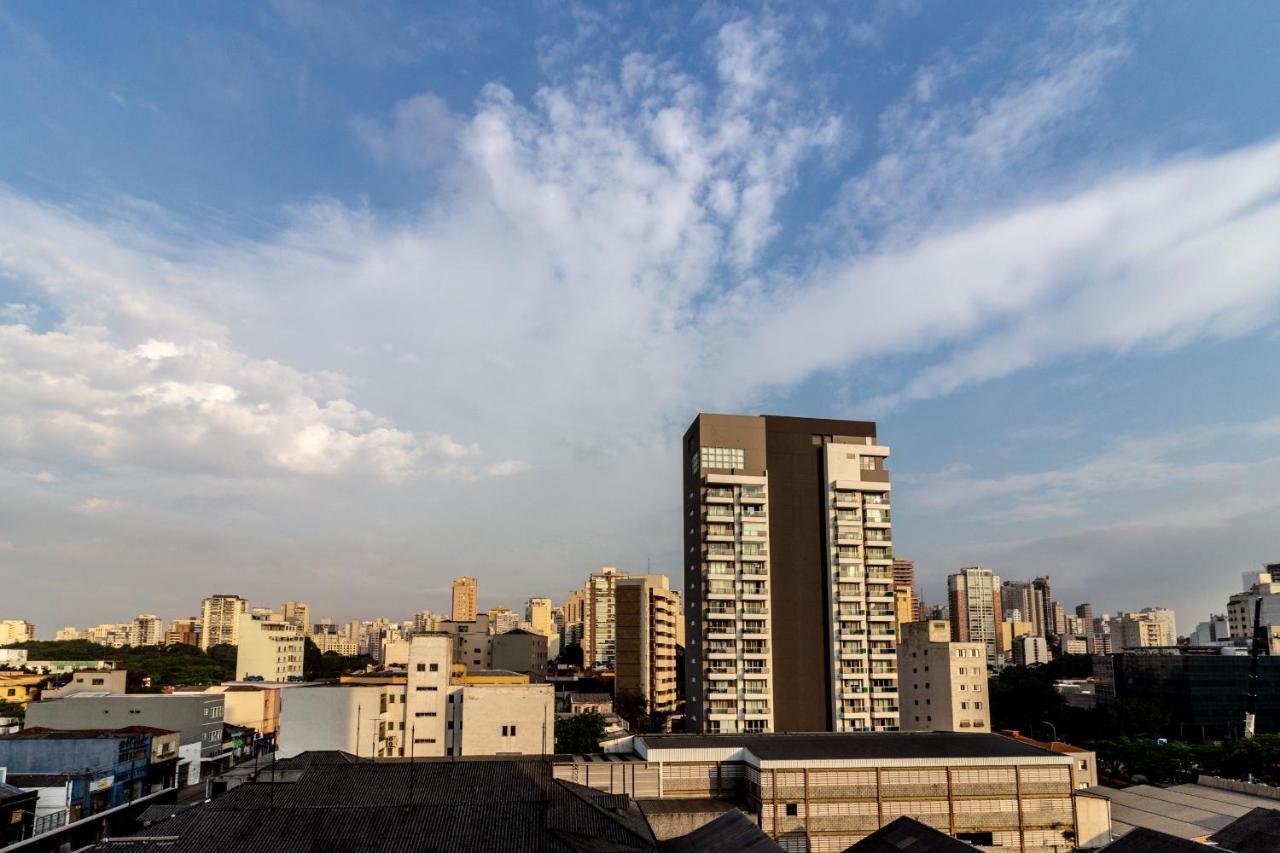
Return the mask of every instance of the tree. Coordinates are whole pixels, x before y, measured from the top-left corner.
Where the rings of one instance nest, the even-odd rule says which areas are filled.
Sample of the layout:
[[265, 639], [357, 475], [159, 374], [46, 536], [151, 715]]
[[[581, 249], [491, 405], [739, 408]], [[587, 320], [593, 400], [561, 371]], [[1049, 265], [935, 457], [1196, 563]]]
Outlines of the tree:
[[354, 671], [363, 670], [373, 661], [369, 658], [360, 656], [344, 656], [332, 651], [321, 653], [318, 646], [308, 637], [305, 641], [304, 656], [304, 679], [310, 680], [335, 679]]
[[574, 642], [564, 647], [561, 652], [557, 660], [559, 664], [575, 666], [580, 669], [584, 668], [584, 653], [580, 643]]
[[555, 722], [556, 753], [562, 754], [599, 753], [599, 743], [605, 733], [605, 719], [596, 711], [564, 717], [558, 717]]
[[25, 708], [21, 704], [0, 700], [0, 719], [7, 718], [25, 718]]

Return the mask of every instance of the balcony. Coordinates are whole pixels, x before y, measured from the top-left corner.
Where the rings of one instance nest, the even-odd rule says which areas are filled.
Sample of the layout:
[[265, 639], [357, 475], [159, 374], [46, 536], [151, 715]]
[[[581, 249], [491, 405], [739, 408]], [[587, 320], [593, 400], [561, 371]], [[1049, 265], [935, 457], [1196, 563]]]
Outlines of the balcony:
[[858, 507], [860, 503], [857, 492], [840, 491], [836, 491], [834, 497], [834, 503], [837, 508], [846, 507]]
[[762, 521], [767, 520], [768, 515], [765, 507], [759, 506], [744, 506], [739, 514], [739, 518], [744, 521], [748, 521], [757, 520]]

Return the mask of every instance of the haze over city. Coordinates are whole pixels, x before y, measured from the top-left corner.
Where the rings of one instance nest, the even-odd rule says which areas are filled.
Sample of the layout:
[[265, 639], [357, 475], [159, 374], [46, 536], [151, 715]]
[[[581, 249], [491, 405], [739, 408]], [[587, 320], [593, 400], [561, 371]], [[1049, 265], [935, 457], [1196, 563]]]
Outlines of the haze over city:
[[943, 603], [945, 575], [978, 564], [1015, 579], [1050, 574], [1059, 600], [1110, 609], [1173, 607], [1188, 630], [1239, 588], [1240, 573], [1278, 559], [1280, 455], [1280, 99], [1280, 7], [1259, 4], [1037, 7], [905, 4], [739, 6], [670, 4], [616, 15], [564, 4], [500, 11], [387, 4], [358, 15], [344, 6], [284, 0], [258, 6], [150, 6], [144, 20], [108, 5], [5, 5], [0, 14], [0, 246], [0, 582], [6, 611], [52, 630], [154, 613], [185, 616], [216, 591], [268, 602], [300, 599], [338, 620], [446, 609], [453, 576], [478, 576], [481, 608], [564, 594], [601, 565], [681, 576], [681, 435], [699, 410], [875, 420], [894, 485], [894, 552], [913, 560], [925, 601]]

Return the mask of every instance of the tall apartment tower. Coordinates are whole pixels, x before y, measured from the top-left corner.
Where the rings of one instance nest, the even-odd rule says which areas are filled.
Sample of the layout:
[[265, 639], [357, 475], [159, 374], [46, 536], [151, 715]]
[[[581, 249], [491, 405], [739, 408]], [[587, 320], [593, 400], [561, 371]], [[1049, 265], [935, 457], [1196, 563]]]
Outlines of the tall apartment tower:
[[581, 644], [584, 654], [584, 664], [588, 667], [612, 668], [615, 662], [616, 618], [616, 585], [619, 580], [631, 577], [627, 572], [621, 572], [613, 567], [605, 567], [592, 574], [582, 590], [582, 607], [583, 633]]
[[164, 645], [183, 644], [193, 646], [198, 646], [202, 621], [199, 617], [171, 619], [165, 635]]
[[240, 614], [248, 612], [248, 601], [236, 595], [226, 594], [218, 594], [202, 600], [200, 648], [206, 651], [213, 646], [221, 644], [238, 645], [239, 639], [238, 621]]
[[687, 727], [696, 733], [894, 730], [898, 726], [894, 604], [887, 448], [876, 443], [875, 423], [786, 417], [699, 414], [683, 437]]
[[615, 588], [616, 625], [615, 695], [631, 692], [643, 697], [648, 713], [669, 713], [676, 710], [678, 695], [676, 679], [676, 626], [681, 617], [678, 597], [669, 587], [669, 579], [661, 575], [644, 575], [617, 580]]
[[304, 634], [310, 634], [313, 628], [310, 605], [304, 602], [288, 601], [280, 607], [280, 613], [285, 621], [300, 627]]
[[458, 622], [476, 622], [477, 608], [477, 581], [475, 577], [456, 577], [452, 584], [452, 598], [451, 621]]
[[1093, 613], [1093, 607], [1091, 603], [1083, 603], [1076, 606], [1075, 611], [1076, 616], [1083, 620], [1086, 631], [1092, 631]]
[[1004, 652], [998, 616], [1003, 610], [1001, 603], [1001, 581], [999, 576], [989, 569], [978, 567], [970, 567], [948, 577], [948, 589], [953, 640], [959, 642], [977, 642], [985, 645], [987, 665], [994, 666], [1001, 662]]
[[542, 597], [532, 597], [527, 600], [525, 611], [525, 620], [528, 624], [530, 630], [548, 637], [556, 632], [552, 623], [552, 604], [550, 598]]
[[1044, 620], [1045, 608], [1044, 608], [1042, 591], [1029, 581], [1003, 581], [1001, 589], [1002, 617], [1007, 618], [1014, 609], [1018, 611], [1017, 621], [1032, 623], [1032, 633], [1037, 636], [1048, 636], [1048, 629]]
[[133, 619], [129, 641], [131, 646], [154, 646], [161, 645], [164, 641], [165, 637], [163, 620], [153, 614], [140, 614]]
[[1054, 603], [1051, 586], [1050, 577], [1046, 575], [1042, 577], [1036, 577], [1031, 583], [1032, 587], [1039, 591], [1042, 610], [1043, 633], [1040, 635], [1047, 638], [1057, 635], [1054, 608]]
[[903, 625], [903, 639], [898, 648], [902, 731], [988, 731], [990, 727], [990, 711], [987, 693], [986, 649], [982, 642], [953, 642], [949, 622], [932, 620]]

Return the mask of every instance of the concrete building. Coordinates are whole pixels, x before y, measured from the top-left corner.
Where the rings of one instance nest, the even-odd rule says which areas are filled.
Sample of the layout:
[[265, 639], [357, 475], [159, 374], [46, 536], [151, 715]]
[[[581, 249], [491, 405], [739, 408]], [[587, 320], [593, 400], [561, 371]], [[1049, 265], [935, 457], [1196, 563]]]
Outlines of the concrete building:
[[478, 596], [478, 586], [476, 578], [463, 576], [454, 579], [452, 586], [452, 597], [451, 620], [455, 622], [472, 622], [476, 621], [478, 610], [477, 600]]
[[874, 423], [767, 416], [699, 415], [684, 436], [686, 669], [687, 725], [699, 732], [844, 731], [896, 728], [896, 627], [888, 472], [884, 467], [890, 448], [877, 443]]
[[201, 620], [198, 616], [171, 620], [165, 634], [164, 645], [176, 645], [180, 644], [194, 646], [200, 646], [200, 638]]
[[353, 683], [300, 686], [283, 692], [280, 722], [280, 751], [285, 758], [309, 750], [344, 750], [363, 757], [415, 757], [551, 753], [554, 745], [554, 687], [548, 684], [510, 683], [519, 680], [508, 677], [457, 681], [451, 678], [453, 638], [445, 634], [413, 636], [406, 676], [365, 686]]
[[250, 729], [267, 739], [269, 743], [274, 743], [279, 731], [281, 696], [284, 690], [301, 686], [297, 683], [279, 683], [234, 681], [206, 688], [204, 692], [222, 696], [224, 704], [223, 718], [225, 723]]
[[[1013, 643], [1018, 637], [1027, 636], [1036, 636], [1033, 623], [1027, 621], [1004, 620], [1000, 625], [1002, 648], [1007, 649], [1012, 649]], [[1006, 608], [1006, 613], [1011, 612]]]
[[221, 695], [201, 693], [145, 694], [115, 694], [84, 692], [62, 698], [33, 703], [27, 708], [26, 727], [41, 727], [58, 730], [109, 729], [140, 725], [180, 732], [180, 741], [177, 776], [181, 784], [196, 784], [200, 781], [202, 766], [219, 760], [223, 741], [224, 701]]
[[530, 630], [548, 637], [557, 632], [552, 623], [552, 603], [550, 598], [544, 597], [533, 597], [528, 599], [525, 609], [525, 620], [528, 624]]
[[44, 690], [41, 695], [42, 700], [61, 698], [79, 693], [90, 692], [124, 694], [127, 690], [127, 671], [122, 669], [114, 670], [82, 670], [63, 676], [59, 680], [65, 679], [60, 686]]
[[606, 567], [592, 573], [582, 590], [583, 614], [583, 634], [581, 642], [585, 666], [613, 669], [615, 661], [616, 621], [616, 607], [615, 594], [617, 580], [629, 577], [628, 573], [620, 571], [613, 567]]
[[1280, 625], [1280, 580], [1273, 580], [1280, 572], [1274, 575], [1269, 571], [1244, 574], [1244, 591], [1229, 596], [1227, 607], [1227, 627], [1231, 639], [1248, 642], [1252, 639], [1257, 603], [1261, 601], [1263, 625]]
[[1043, 628], [1041, 635], [1048, 639], [1060, 633], [1061, 627], [1058, 621], [1058, 615], [1054, 608], [1056, 603], [1053, 597], [1050, 577], [1048, 575], [1041, 577], [1035, 577], [1031, 583], [1033, 588], [1039, 591], [1042, 610], [1041, 616]]
[[446, 621], [441, 623], [440, 631], [451, 636], [453, 644], [453, 662], [465, 664], [470, 669], [484, 670], [492, 668], [492, 637], [489, 632], [488, 618], [487, 614], [478, 614], [474, 621], [466, 622]]
[[[1002, 619], [1011, 621], [1031, 623], [1032, 628], [1031, 633], [1037, 636], [1048, 636], [1045, 621], [1045, 610], [1042, 589], [1027, 581], [1005, 580], [1001, 586]], [[1011, 647], [1006, 644], [1005, 648]]]
[[1174, 611], [1162, 608], [1145, 608], [1136, 612], [1120, 612], [1111, 622], [1110, 633], [1113, 646], [1117, 651], [1154, 647], [1170, 647], [1178, 645]]
[[920, 613], [920, 603], [915, 593], [914, 561], [902, 558], [894, 558], [892, 565], [895, 591], [905, 589], [910, 593], [911, 611], [907, 618], [899, 618], [900, 623], [920, 620], [922, 617]]
[[893, 590], [895, 621], [895, 635], [897, 641], [901, 641], [903, 628], [906, 624], [916, 621], [914, 615], [916, 608], [913, 591], [910, 587], [895, 586]]
[[1047, 640], [1043, 637], [1027, 635], [1018, 638], [1013, 641], [1013, 664], [1020, 666], [1027, 666], [1041, 664], [1046, 664], [1051, 660]]
[[905, 731], [990, 731], [990, 712], [987, 690], [986, 648], [984, 643], [952, 641], [950, 624], [946, 621], [933, 620], [903, 625], [903, 638], [898, 648], [898, 661], [901, 728]]
[[545, 635], [517, 628], [492, 636], [490, 640], [491, 653], [490, 658], [491, 667], [496, 670], [506, 670], [530, 676], [537, 681], [545, 680], [547, 667], [547, 644]]
[[309, 634], [313, 628], [310, 605], [304, 602], [286, 601], [281, 607], [279, 612], [284, 621], [297, 626], [302, 629], [303, 634]]
[[273, 682], [301, 681], [303, 677], [303, 663], [305, 648], [305, 636], [301, 626], [279, 619], [275, 613], [239, 613], [237, 630], [238, 638], [236, 665], [236, 679], [241, 680], [252, 678]]
[[34, 624], [23, 620], [7, 619], [0, 621], [0, 645], [6, 645], [14, 643], [30, 642], [36, 640], [36, 629]]
[[669, 579], [661, 575], [643, 575], [617, 581], [615, 590], [616, 612], [616, 634], [615, 695], [630, 693], [642, 697], [648, 713], [670, 713], [676, 710], [678, 698], [676, 663], [676, 626], [681, 617], [678, 598], [669, 588]]
[[842, 851], [904, 814], [982, 850], [1068, 853], [1078, 846], [1096, 848], [1109, 839], [1110, 819], [1106, 802], [1073, 787], [1072, 756], [995, 734], [917, 733], [887, 733], [706, 736], [690, 735], [637, 735], [632, 742], [633, 754], [618, 757], [614, 766], [583, 758], [558, 757], [554, 775], [562, 780], [657, 803], [646, 812], [675, 812], [681, 800], [728, 799], [752, 817], [762, 830], [786, 851]]
[[520, 627], [520, 614], [507, 608], [499, 606], [490, 609], [487, 614], [490, 634], [495, 635], [503, 634]]
[[323, 631], [310, 634], [311, 640], [322, 654], [330, 652], [345, 656], [357, 656], [360, 652], [359, 642], [350, 638], [344, 634], [333, 631]]
[[1075, 634], [1067, 634], [1060, 637], [1060, 646], [1061, 650], [1064, 655], [1083, 655], [1089, 653], [1089, 644], [1086, 636]]
[[163, 644], [165, 637], [163, 620], [153, 614], [140, 614], [134, 618], [131, 628], [129, 646], [155, 646]]
[[1190, 644], [1194, 646], [1212, 646], [1230, 643], [1232, 639], [1230, 633], [1227, 620], [1225, 615], [1211, 614], [1209, 620], [1198, 624], [1190, 639]]
[[248, 611], [248, 601], [236, 595], [228, 594], [217, 594], [202, 600], [202, 608], [200, 638], [200, 648], [206, 651], [214, 645], [225, 644], [238, 645], [239, 616]]
[[952, 632], [952, 639], [958, 642], [980, 642], [986, 647], [986, 661], [988, 666], [997, 666], [1002, 662], [1006, 650], [1002, 645], [1001, 633], [997, 628], [998, 616], [1004, 612], [1001, 597], [1001, 578], [991, 570], [979, 567], [970, 567], [948, 577], [948, 587]]

